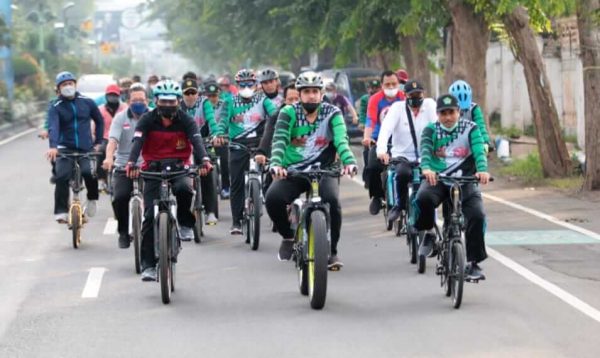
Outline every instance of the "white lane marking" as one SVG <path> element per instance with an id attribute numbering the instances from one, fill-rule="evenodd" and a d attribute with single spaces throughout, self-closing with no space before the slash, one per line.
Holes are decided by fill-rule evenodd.
<path id="1" fill-rule="evenodd" d="M 488 254 L 493 258 L 529 281 L 542 288 L 587 316 L 600 323 L 600 311 L 554 284 L 545 280 L 518 263 L 489 247 L 486 247 Z"/>
<path id="2" fill-rule="evenodd" d="M 112 235 L 116 233 L 117 231 L 118 225 L 118 221 L 117 221 L 113 218 L 108 218 L 103 232 L 104 235 Z"/>
<path id="3" fill-rule="evenodd" d="M 0 146 L 4 145 L 17 139 L 28 134 L 35 132 L 39 128 L 31 128 L 22 132 L 0 141 Z"/>
<path id="4" fill-rule="evenodd" d="M 91 268 L 85 285 L 83 291 L 81 295 L 82 298 L 96 298 L 98 295 L 102 281 L 103 276 L 106 270 L 105 268 L 99 267 Z"/>
<path id="5" fill-rule="evenodd" d="M 513 260 L 501 254 L 487 245 L 486 250 L 492 258 L 534 284 L 540 287 L 569 305 L 587 316 L 600 323 L 600 311 L 592 306 L 554 284 L 542 278 Z M 564 227 L 591 237 L 600 241 L 600 235 L 596 233 L 569 223 L 565 223 L 554 217 L 509 201 L 497 197 L 489 194 L 483 194 L 483 196 L 489 199 L 525 212 Z M 363 181 L 355 177 L 353 181 L 362 186 Z M 443 224 L 439 219 L 438 221 L 439 225 Z"/>
<path id="6" fill-rule="evenodd" d="M 580 233 L 596 240 L 600 241 L 600 234 L 594 232 L 570 223 L 565 222 L 561 220 L 550 215 L 544 213 L 509 201 L 487 193 L 482 193 L 483 197 L 490 200 L 497 202 L 516 209 L 527 213 L 537 217 L 548 221 L 576 232 Z"/>

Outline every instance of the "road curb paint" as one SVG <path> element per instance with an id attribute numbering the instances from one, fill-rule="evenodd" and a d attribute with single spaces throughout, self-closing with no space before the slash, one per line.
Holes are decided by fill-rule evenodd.
<path id="1" fill-rule="evenodd" d="M 99 267 L 95 267 L 90 269 L 87 280 L 81 295 L 82 298 L 97 298 L 106 268 Z"/>

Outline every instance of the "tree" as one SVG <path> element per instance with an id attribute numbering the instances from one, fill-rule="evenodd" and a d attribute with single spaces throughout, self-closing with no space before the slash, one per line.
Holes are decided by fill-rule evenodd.
<path id="1" fill-rule="evenodd" d="M 582 64 L 584 73 L 585 121 L 585 143 L 586 165 L 584 188 L 587 190 L 600 190 L 600 123 L 597 118 L 600 111 L 600 0 L 579 0 L 577 10 L 578 25 L 580 42 Z"/>

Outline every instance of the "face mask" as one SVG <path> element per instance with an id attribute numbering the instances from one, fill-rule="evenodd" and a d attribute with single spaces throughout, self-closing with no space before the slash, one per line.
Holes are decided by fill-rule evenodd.
<path id="1" fill-rule="evenodd" d="M 333 99 L 335 95 L 334 96 L 334 92 L 328 91 L 326 91 L 325 94 L 326 97 L 330 99 Z"/>
<path id="2" fill-rule="evenodd" d="M 404 91 L 405 89 L 405 84 L 400 84 L 400 88 L 399 86 L 400 91 Z"/>
<path id="3" fill-rule="evenodd" d="M 272 93 L 266 93 L 265 91 L 266 96 L 270 99 L 276 98 L 278 94 L 278 92 L 276 91 Z"/>
<path id="4" fill-rule="evenodd" d="M 122 93 L 120 97 L 121 101 L 126 102 L 129 100 L 128 90 L 127 90 L 123 93 Z"/>
<path id="5" fill-rule="evenodd" d="M 450 128 L 446 127 L 440 122 L 442 129 L 447 132 L 452 132 L 458 125 L 458 121 L 456 121 L 456 123 L 451 127 Z"/>
<path id="6" fill-rule="evenodd" d="M 302 107 L 306 110 L 307 113 L 311 114 L 315 112 L 318 108 L 320 104 L 321 103 L 303 103 L 305 102 L 301 103 Z"/>
<path id="7" fill-rule="evenodd" d="M 245 87 L 239 91 L 240 96 L 247 99 L 252 97 L 254 93 L 254 91 L 252 88 L 248 87 Z"/>
<path id="8" fill-rule="evenodd" d="M 108 104 L 119 104 L 119 96 L 111 94 L 110 95 L 106 95 L 106 100 Z"/>
<path id="9" fill-rule="evenodd" d="M 175 106 L 157 106 L 158 110 L 161 115 L 162 116 L 166 118 L 172 119 L 175 115 L 177 111 L 177 107 Z"/>
<path id="10" fill-rule="evenodd" d="M 74 97 L 76 92 L 76 90 L 75 86 L 65 86 L 60 89 L 60 91 L 61 95 L 65 97 Z"/>
<path id="11" fill-rule="evenodd" d="M 392 89 L 384 89 L 384 93 L 386 97 L 390 98 L 395 97 L 397 96 L 399 89 L 400 88 L 394 88 Z"/>
<path id="12" fill-rule="evenodd" d="M 424 98 L 418 97 L 420 98 L 415 98 L 409 97 L 407 100 L 408 105 L 413 108 L 418 108 L 423 104 Z"/>
<path id="13" fill-rule="evenodd" d="M 130 108 L 133 113 L 138 116 L 146 112 L 147 108 L 146 103 L 136 102 L 130 105 Z"/>

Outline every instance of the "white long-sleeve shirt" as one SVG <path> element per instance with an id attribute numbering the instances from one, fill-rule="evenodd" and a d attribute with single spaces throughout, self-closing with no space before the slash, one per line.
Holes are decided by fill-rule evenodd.
<path id="1" fill-rule="evenodd" d="M 400 101 L 393 104 L 383 119 L 377 143 L 377 149 L 376 151 L 378 155 L 387 152 L 387 146 L 390 136 L 392 137 L 392 144 L 391 155 L 393 158 L 398 157 L 403 157 L 411 161 L 416 161 L 415 150 L 406 111 L 406 101 Z M 436 102 L 430 98 L 425 98 L 416 116 L 410 109 L 412 115 L 418 149 L 420 152 L 420 140 L 423 129 L 431 122 L 437 121 Z"/>

